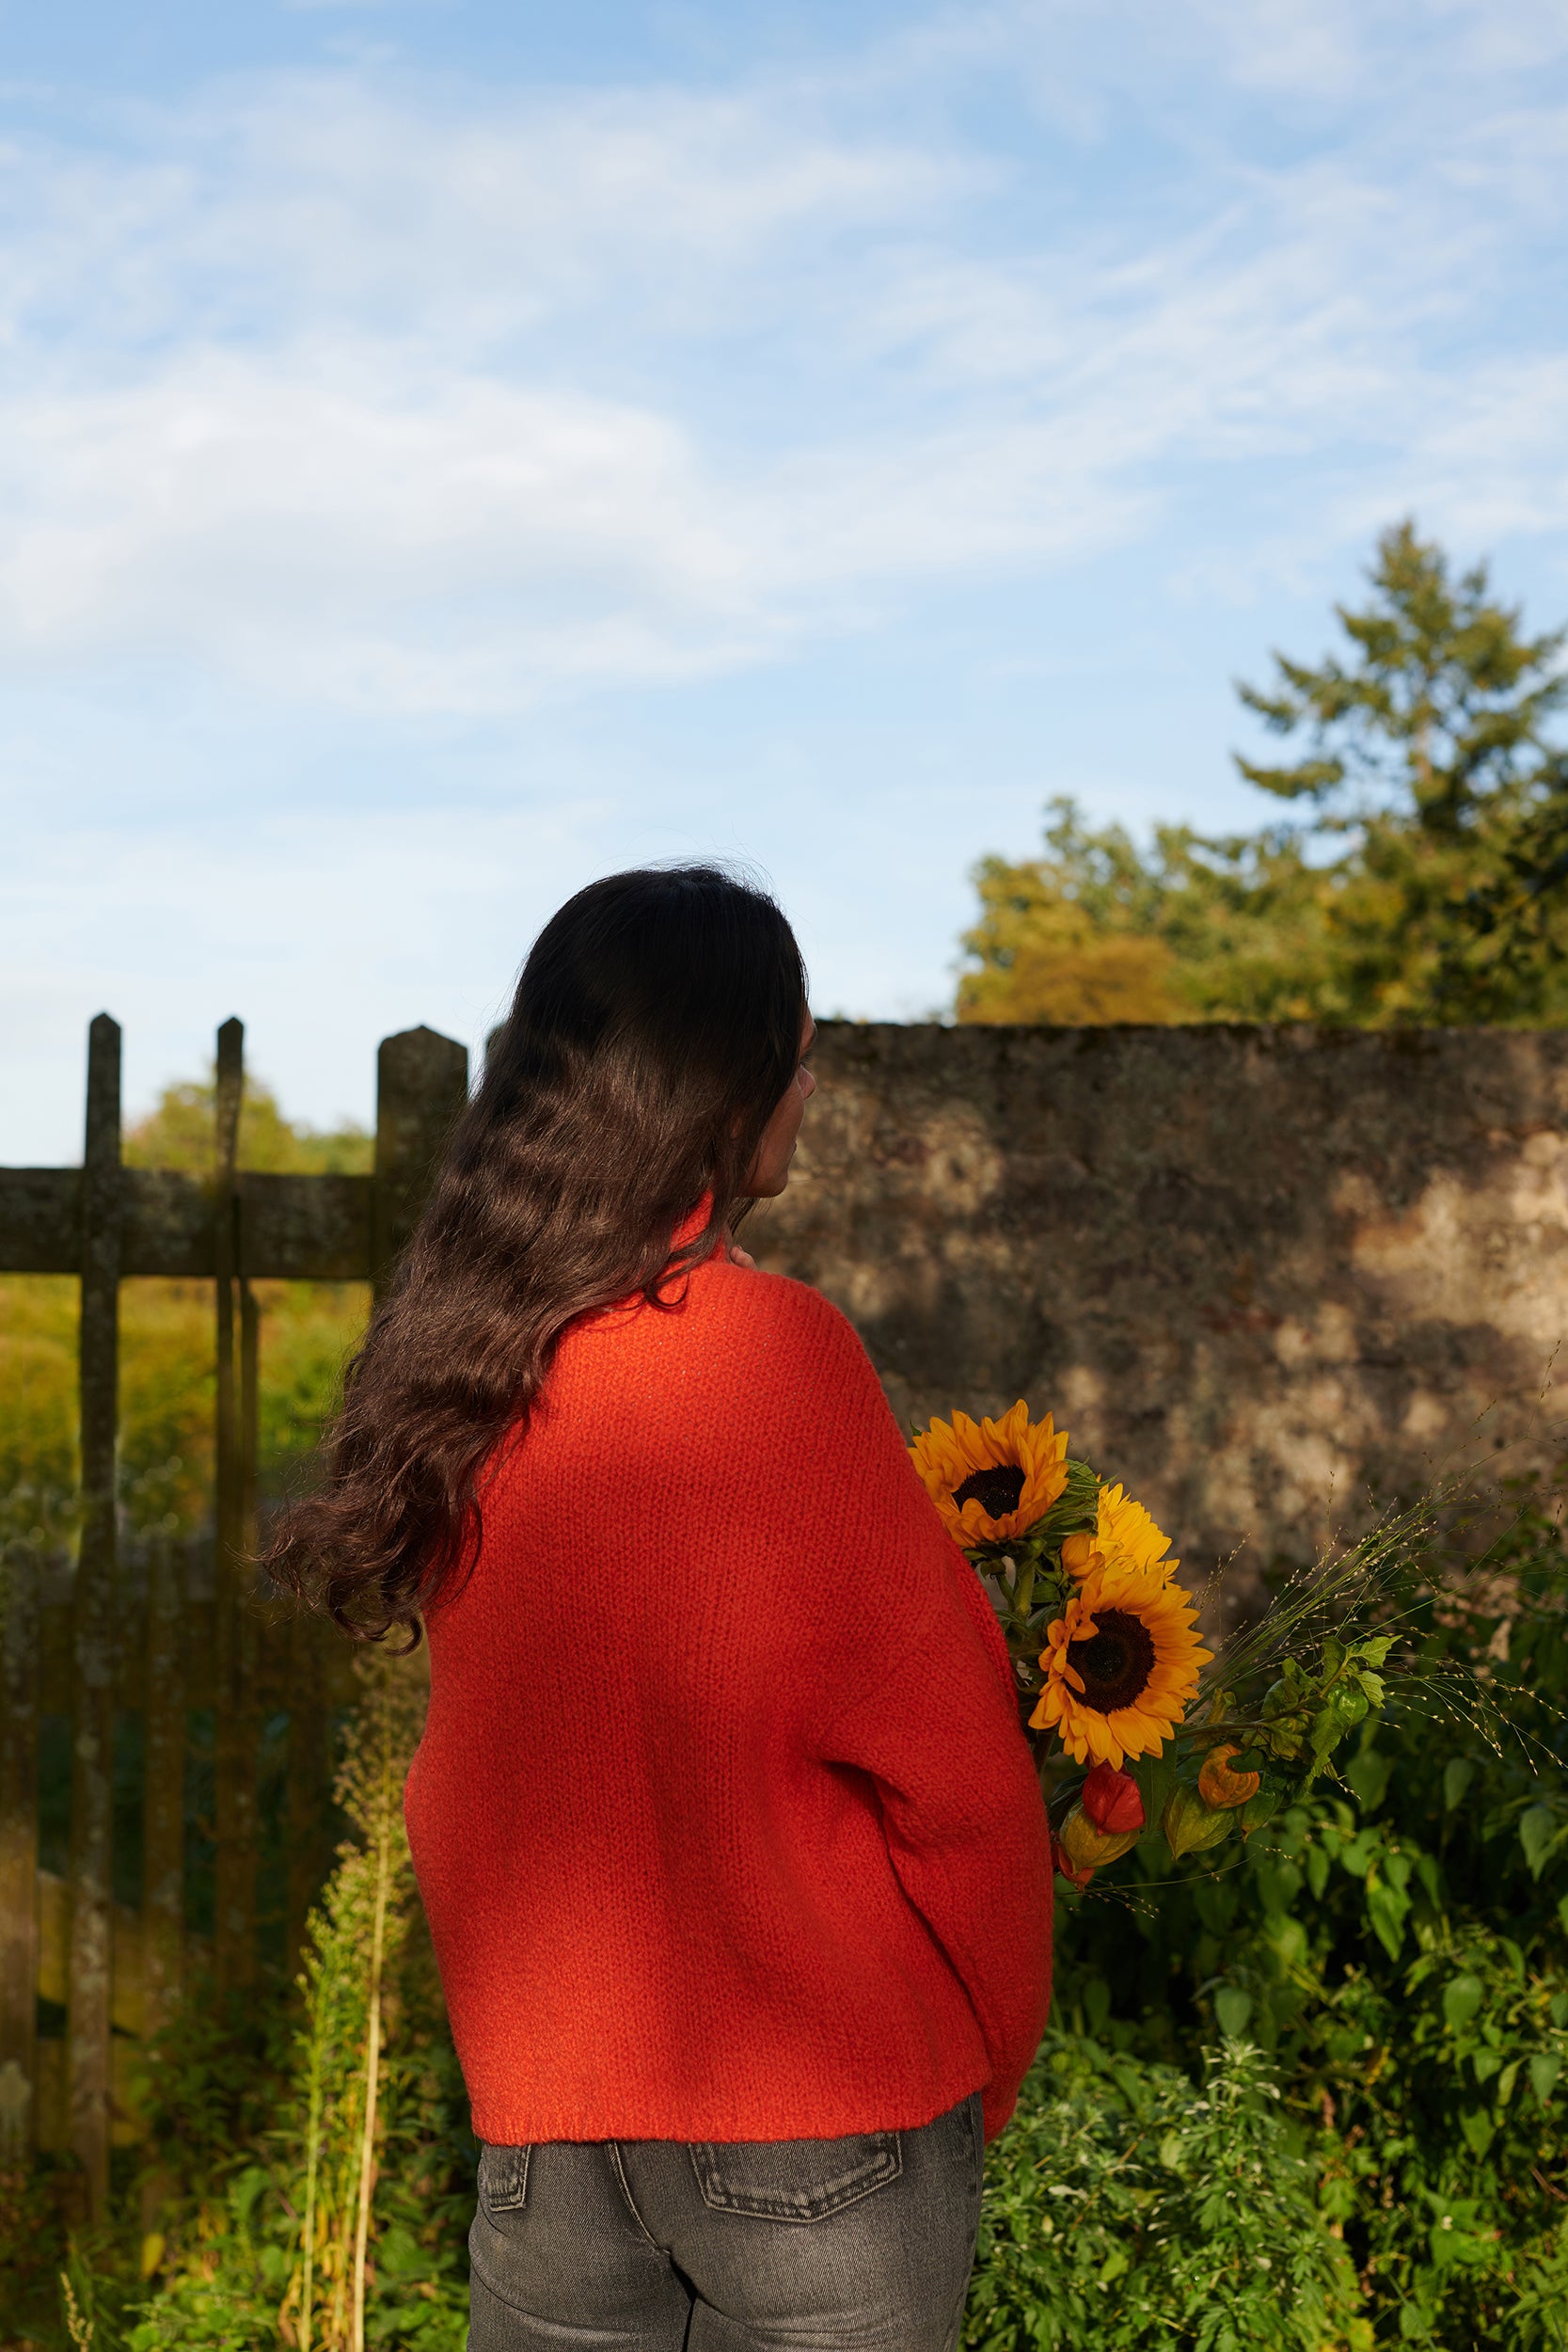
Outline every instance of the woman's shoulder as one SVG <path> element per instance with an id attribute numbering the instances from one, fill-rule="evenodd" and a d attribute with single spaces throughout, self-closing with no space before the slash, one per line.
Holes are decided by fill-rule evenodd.
<path id="1" fill-rule="evenodd" d="M 806 1282 L 715 1258 L 689 1270 L 657 1306 L 638 1299 L 574 1328 L 562 1346 L 550 1385 L 557 1398 L 581 1381 L 645 1393 L 673 1384 L 673 1391 L 715 1385 L 736 1399 L 765 1405 L 771 1420 L 805 1413 L 882 1401 L 880 1384 L 855 1327 L 834 1304 Z"/>
<path id="2" fill-rule="evenodd" d="M 733 1374 L 767 1391 L 776 1405 L 794 1405 L 807 1412 L 819 1412 L 827 1403 L 838 1410 L 857 1404 L 887 1411 L 880 1382 L 861 1338 L 848 1317 L 817 1289 L 794 1278 L 719 1262 L 700 1270 L 694 1284 L 692 1343 L 704 1352 L 723 1358 Z"/>
<path id="3" fill-rule="evenodd" d="M 863 1346 L 849 1318 L 821 1292 L 795 1278 L 716 1259 L 697 1271 L 706 1311 L 713 1319 L 752 1336 L 756 1341 L 828 1353 L 866 1361 Z"/>

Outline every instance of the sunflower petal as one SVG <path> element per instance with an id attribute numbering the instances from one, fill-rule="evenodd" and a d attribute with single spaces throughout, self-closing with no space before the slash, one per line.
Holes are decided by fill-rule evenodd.
<path id="1" fill-rule="evenodd" d="M 1126 1756 L 1159 1755 L 1196 1692 L 1199 1669 L 1211 1657 L 1191 1629 L 1197 1612 L 1190 1595 L 1168 1580 L 1159 1555 L 1139 1562 L 1123 1552 L 1086 1571 L 1060 1618 L 1053 1622 L 1040 1661 L 1050 1691 L 1058 1693 L 1053 1715 L 1067 1751 L 1081 1762 L 1087 1756 L 1119 1769 Z M 1092 1640 L 1102 1631 L 1104 1618 L 1135 1618 L 1147 1639 L 1147 1663 L 1133 1650 L 1134 1670 L 1144 1675 L 1142 1684 L 1125 1703 L 1106 1710 L 1089 1703 L 1085 1677 L 1071 1657 L 1075 1645 Z"/>

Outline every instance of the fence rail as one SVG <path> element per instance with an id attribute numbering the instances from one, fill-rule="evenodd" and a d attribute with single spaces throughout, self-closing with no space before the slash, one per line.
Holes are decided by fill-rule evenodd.
<path id="1" fill-rule="evenodd" d="M 95 2215 L 107 2201 L 111 2147 L 136 2132 L 127 2088 L 136 2040 L 167 2019 L 193 1967 L 210 1968 L 220 1987 L 243 1990 L 258 1970 L 259 1780 L 263 1738 L 286 1758 L 284 1945 L 294 1954 L 325 1858 L 332 1708 L 344 1699 L 344 1657 L 317 1626 L 269 1608 L 255 1581 L 260 1324 L 250 1286 L 257 1279 L 385 1281 L 418 1217 L 434 1161 L 468 1089 L 467 1050 L 423 1026 L 385 1040 L 379 1048 L 373 1175 L 264 1175 L 236 1167 L 244 1084 L 243 1025 L 230 1020 L 217 1033 L 214 1168 L 206 1184 L 176 1171 L 126 1168 L 121 1158 L 120 1028 L 103 1014 L 90 1025 L 82 1168 L 0 1169 L 0 1273 L 73 1275 L 80 1279 L 80 1492 L 75 1558 L 61 1577 L 24 1545 L 10 1547 L 0 1602 L 0 2162 L 34 2146 L 74 2153 Z M 214 1298 L 215 1471 L 211 1545 L 155 1545 L 123 1558 L 117 1505 L 119 1283 L 140 1276 L 211 1279 Z M 191 1780 L 198 1723 L 211 1724 L 213 1908 L 210 1933 L 198 1933 L 186 1915 Z M 61 1869 L 43 1867 L 40 1756 L 49 1731 L 63 1733 L 70 1757 L 69 1844 Z M 139 1865 L 135 1901 L 116 1900 L 116 1824 L 123 1840 L 129 1802 Z"/>

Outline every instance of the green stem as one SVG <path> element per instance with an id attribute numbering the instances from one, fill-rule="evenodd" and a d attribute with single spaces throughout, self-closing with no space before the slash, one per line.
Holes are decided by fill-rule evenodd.
<path id="1" fill-rule="evenodd" d="M 374 2152 L 379 2067 L 381 1992 L 386 1919 L 392 1867 L 390 1755 L 385 1752 L 377 1814 L 373 1921 L 369 1977 L 365 2080 L 353 2265 L 353 2289 L 350 2352 L 364 2352 L 364 2312 L 368 2236 L 374 2183 Z"/>
<path id="2" fill-rule="evenodd" d="M 313 2278 L 322 2112 L 322 2062 L 320 2009 L 324 1996 L 321 1978 L 318 1972 L 311 2006 L 317 2013 L 311 2018 L 309 2066 L 306 2148 L 307 2169 L 303 2224 L 303 2265 L 300 2325 L 300 2352 L 311 2352 L 312 2333 Z"/>

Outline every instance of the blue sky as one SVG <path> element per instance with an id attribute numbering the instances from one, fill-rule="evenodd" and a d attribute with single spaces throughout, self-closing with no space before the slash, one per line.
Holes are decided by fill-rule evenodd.
<path id="1" fill-rule="evenodd" d="M 495 1019 L 532 930 L 567 891 L 616 864 L 710 850 L 752 860 L 797 916 L 823 1010 L 915 1018 L 947 1000 L 976 856 L 1032 850 L 1047 795 L 1071 791 L 1095 818 L 1246 825 L 1262 812 L 1229 763 L 1248 739 L 1231 680 L 1266 677 L 1270 646 L 1315 655 L 1383 524 L 1408 511 L 1545 625 L 1568 616 L 1568 17 L 1556 0 L 968 0 L 965 6 L 541 6 L 433 0 L 0 6 L 0 1160 L 77 1156 L 85 1022 L 104 1006 L 125 1024 L 131 1104 L 206 1060 L 216 1023 L 240 1011 L 255 1066 L 307 1117 L 369 1113 L 375 1039 L 420 1019 L 472 1041 Z"/>

